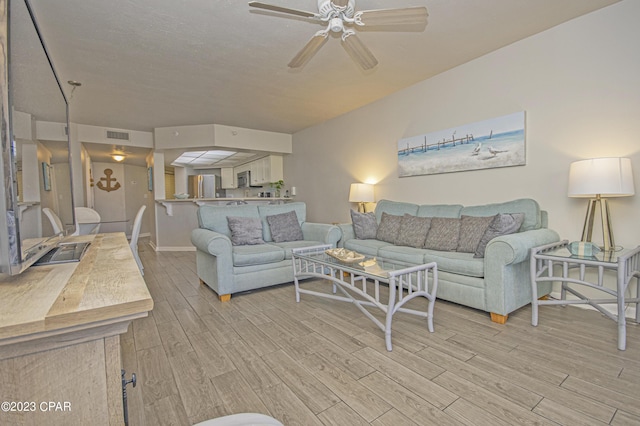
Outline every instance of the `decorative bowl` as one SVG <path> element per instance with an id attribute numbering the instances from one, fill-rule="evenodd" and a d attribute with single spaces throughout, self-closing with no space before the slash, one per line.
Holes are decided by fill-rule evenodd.
<path id="1" fill-rule="evenodd" d="M 343 248 L 336 248 L 334 249 L 329 249 L 325 251 L 325 253 L 343 262 L 348 263 L 355 263 L 364 260 L 365 256 L 361 254 L 354 251 L 347 250 Z"/>
<path id="2" fill-rule="evenodd" d="M 174 194 L 174 197 L 177 199 L 187 199 L 189 196 L 189 194 L 185 193 L 181 193 L 177 194 Z"/>

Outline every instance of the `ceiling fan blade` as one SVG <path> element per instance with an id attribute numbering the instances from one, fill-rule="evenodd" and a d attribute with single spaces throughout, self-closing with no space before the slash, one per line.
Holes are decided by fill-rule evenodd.
<path id="1" fill-rule="evenodd" d="M 301 67 L 309 61 L 323 45 L 326 42 L 328 33 L 323 31 L 320 31 L 313 36 L 309 41 L 296 55 L 293 59 L 289 62 L 288 67 L 293 68 L 297 68 Z"/>
<path id="2" fill-rule="evenodd" d="M 348 3 L 349 0 L 332 0 L 332 2 L 335 6 L 342 7 L 346 7 Z"/>
<path id="3" fill-rule="evenodd" d="M 249 1 L 249 6 L 257 8 L 266 10 L 273 11 L 311 18 L 316 18 L 317 14 L 310 12 L 294 9 L 278 6 L 260 2 L 254 1 Z"/>
<path id="4" fill-rule="evenodd" d="M 372 10 L 357 12 L 355 16 L 356 23 L 359 25 L 373 26 L 380 25 L 412 25 L 425 24 L 427 23 L 428 13 L 426 7 L 413 7 L 409 8 Z"/>
<path id="5" fill-rule="evenodd" d="M 365 71 L 373 68 L 378 64 L 378 61 L 368 48 L 364 45 L 360 39 L 353 31 L 349 32 L 344 32 L 342 39 L 344 48 L 352 57 Z"/>

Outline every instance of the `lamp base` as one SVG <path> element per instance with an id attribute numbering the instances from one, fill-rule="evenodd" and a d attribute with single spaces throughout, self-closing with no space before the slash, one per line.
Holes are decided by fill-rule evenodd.
<path id="1" fill-rule="evenodd" d="M 606 199 L 602 199 L 598 194 L 595 199 L 590 199 L 589 202 L 583 228 L 582 238 L 581 240 L 585 242 L 591 242 L 596 211 L 600 209 L 600 215 L 602 224 L 603 242 L 603 250 L 608 251 L 615 251 L 615 245 L 608 203 Z"/>

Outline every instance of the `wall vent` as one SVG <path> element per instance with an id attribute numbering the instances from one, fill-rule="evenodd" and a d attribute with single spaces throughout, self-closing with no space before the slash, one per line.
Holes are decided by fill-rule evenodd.
<path id="1" fill-rule="evenodd" d="M 130 140 L 129 135 L 129 133 L 125 132 L 110 131 L 108 129 L 106 133 L 107 139 L 122 140 Z"/>

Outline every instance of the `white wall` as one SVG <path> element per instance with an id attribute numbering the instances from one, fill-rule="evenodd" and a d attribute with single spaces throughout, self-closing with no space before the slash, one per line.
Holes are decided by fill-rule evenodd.
<path id="1" fill-rule="evenodd" d="M 585 199 L 571 199 L 566 196 L 569 164 L 574 160 L 602 156 L 623 156 L 632 158 L 637 196 L 610 200 L 617 244 L 631 247 L 640 244 L 640 105 L 640 26 L 636 25 L 640 12 L 640 1 L 626 0 L 496 51 L 355 111 L 295 134 L 293 155 L 285 157 L 286 187 L 297 186 L 297 200 L 308 202 L 308 220 L 327 222 L 349 222 L 349 208 L 357 207 L 347 202 L 350 183 L 372 179 L 376 181 L 376 198 L 423 203 L 457 203 L 472 205 L 528 197 L 536 199 L 544 209 L 549 211 L 550 227 L 558 231 L 562 238 L 575 240 L 580 238 L 586 206 Z M 402 178 L 397 177 L 397 143 L 399 139 L 496 117 L 518 111 L 526 111 L 526 166 Z"/>

